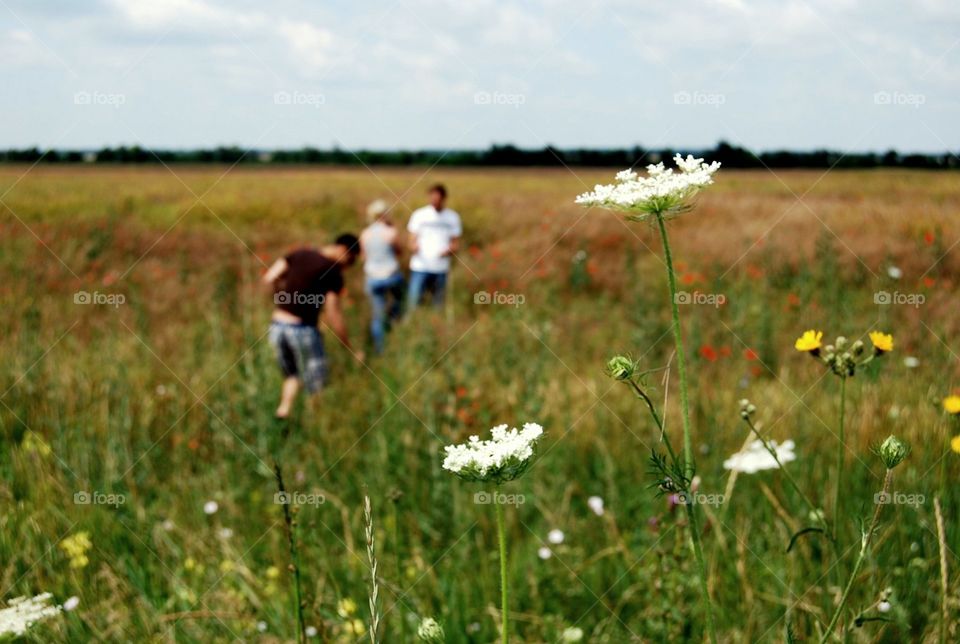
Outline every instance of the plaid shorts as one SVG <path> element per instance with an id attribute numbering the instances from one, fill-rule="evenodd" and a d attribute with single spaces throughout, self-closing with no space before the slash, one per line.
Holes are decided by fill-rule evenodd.
<path id="1" fill-rule="evenodd" d="M 270 342 L 275 350 L 279 366 L 285 377 L 297 376 L 309 392 L 314 393 L 323 388 L 327 373 L 326 360 L 322 335 L 315 326 L 295 324 L 273 321 L 270 326 L 269 335 Z"/>

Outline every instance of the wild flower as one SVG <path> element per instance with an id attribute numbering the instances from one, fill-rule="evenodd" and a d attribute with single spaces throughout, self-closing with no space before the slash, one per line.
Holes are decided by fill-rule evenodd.
<path id="1" fill-rule="evenodd" d="M 53 596 L 49 593 L 42 593 L 31 598 L 25 597 L 19 597 L 9 600 L 6 608 L 0 609 L 0 636 L 10 636 L 19 637 L 25 635 L 28 629 L 34 624 L 59 614 L 62 608 L 49 604 Z"/>
<path id="2" fill-rule="evenodd" d="M 898 267 L 893 265 L 889 265 L 887 269 L 887 273 L 890 278 L 895 280 L 899 280 L 903 275 L 903 271 Z"/>
<path id="3" fill-rule="evenodd" d="M 946 412 L 953 415 L 960 415 L 960 396 L 956 395 L 950 395 L 943 399 L 942 404 L 943 407 Z"/>
<path id="4" fill-rule="evenodd" d="M 522 430 L 508 429 L 506 423 L 491 429 L 492 440 L 482 440 L 477 436 L 471 436 L 466 444 L 445 446 L 446 455 L 442 466 L 462 479 L 470 481 L 490 481 L 499 484 L 516 479 L 525 472 L 531 461 L 534 447 L 543 434 L 543 428 L 537 423 L 525 423 Z"/>
<path id="5" fill-rule="evenodd" d="M 310 625 L 305 628 L 305 633 L 306 637 L 311 638 L 315 638 L 318 634 L 318 629 L 314 626 Z"/>
<path id="6" fill-rule="evenodd" d="M 906 356 L 903 360 L 903 366 L 909 369 L 913 369 L 918 367 L 920 363 L 919 359 L 913 356 Z"/>
<path id="7" fill-rule="evenodd" d="M 796 350 L 803 352 L 816 353 L 822 346 L 823 331 L 808 330 L 803 333 L 801 337 L 796 340 L 795 345 Z"/>
<path id="8" fill-rule="evenodd" d="M 674 215 L 688 209 L 689 200 L 703 188 L 713 183 L 712 175 L 721 167 L 719 162 L 706 163 L 701 159 L 688 155 L 685 160 L 679 153 L 673 159 L 679 173 L 661 163 L 647 165 L 647 177 L 640 176 L 634 171 L 629 169 L 616 173 L 616 183 L 607 185 L 596 185 L 593 191 L 582 194 L 575 199 L 577 204 L 589 206 L 595 206 L 628 212 L 632 219 L 640 220 L 652 215 L 661 216 Z"/>
<path id="9" fill-rule="evenodd" d="M 909 450 L 906 444 L 891 434 L 880 446 L 877 451 L 881 459 L 888 470 L 892 470 L 904 460 L 908 454 Z"/>
<path id="10" fill-rule="evenodd" d="M 770 440 L 769 444 L 776 454 L 776 458 L 769 452 L 761 440 L 755 440 L 748 445 L 746 449 L 736 453 L 724 461 L 723 465 L 725 469 L 747 474 L 751 474 L 761 471 L 780 468 L 781 464 L 794 461 L 796 457 L 794 453 L 795 444 L 793 440 L 788 440 L 778 445 L 776 441 Z"/>
<path id="11" fill-rule="evenodd" d="M 213 515 L 218 511 L 219 507 L 218 503 L 214 500 L 210 500 L 204 504 L 203 509 L 204 513 L 208 515 Z"/>
<path id="12" fill-rule="evenodd" d="M 893 351 L 894 344 L 892 335 L 874 331 L 869 333 L 869 336 L 874 346 L 875 351 L 878 355 L 882 353 Z"/>
<path id="13" fill-rule="evenodd" d="M 344 598 L 339 601 L 337 605 L 337 612 L 340 617 L 345 618 L 351 617 L 357 611 L 357 605 L 355 601 L 349 598 Z"/>
<path id="14" fill-rule="evenodd" d="M 554 529 L 548 532 L 547 538 L 548 542 L 552 544 L 557 545 L 564 543 L 565 537 L 564 532 L 558 529 Z"/>
<path id="15" fill-rule="evenodd" d="M 88 532 L 82 531 L 63 539 L 59 545 L 60 549 L 65 553 L 70 560 L 70 567 L 74 569 L 81 569 L 87 566 L 89 562 L 87 554 L 92 547 L 92 543 Z"/>
<path id="16" fill-rule="evenodd" d="M 592 496 L 587 499 L 587 504 L 591 511 L 598 516 L 602 516 L 605 512 L 604 501 L 601 497 L 597 496 Z"/>
<path id="17" fill-rule="evenodd" d="M 33 431 L 28 430 L 24 435 L 21 445 L 21 449 L 28 453 L 34 453 L 42 457 L 49 456 L 52 452 L 50 446 L 40 435 Z"/>
<path id="18" fill-rule="evenodd" d="M 960 454 L 960 435 L 953 437 L 950 442 L 951 448 L 954 452 Z"/>
<path id="19" fill-rule="evenodd" d="M 80 603 L 80 599 L 76 596 L 71 596 L 61 606 L 62 610 L 66 612 L 70 612 L 74 610 L 78 607 Z"/>
<path id="20" fill-rule="evenodd" d="M 427 617 L 420 621 L 417 631 L 417 636 L 420 640 L 429 644 L 443 644 L 445 641 L 445 635 L 443 627 L 433 617 Z"/>
<path id="21" fill-rule="evenodd" d="M 584 634 L 583 630 L 578 627 L 567 627 L 561 634 L 561 642 L 568 644 L 573 644 L 582 641 Z"/>
<path id="22" fill-rule="evenodd" d="M 553 554 L 551 548 L 543 546 L 538 549 L 537 553 L 538 557 L 542 560 L 547 560 L 551 558 Z"/>

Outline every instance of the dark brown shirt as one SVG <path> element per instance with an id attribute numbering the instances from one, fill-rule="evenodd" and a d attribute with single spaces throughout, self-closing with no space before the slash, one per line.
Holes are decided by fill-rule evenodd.
<path id="1" fill-rule="evenodd" d="M 307 325 L 316 326 L 327 292 L 339 293 L 343 288 L 344 282 L 341 270 L 338 264 L 315 250 L 304 248 L 292 252 L 286 256 L 287 270 L 275 283 L 274 300 L 278 308 L 297 316 Z"/>

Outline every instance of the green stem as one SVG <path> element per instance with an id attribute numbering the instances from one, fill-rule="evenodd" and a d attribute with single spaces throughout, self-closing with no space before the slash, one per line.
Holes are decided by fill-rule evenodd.
<path id="1" fill-rule="evenodd" d="M 289 499 L 282 503 L 286 534 L 293 572 L 298 628 L 297 642 L 306 642 L 306 632 L 301 587 L 299 557 L 295 533 L 296 525 L 290 510 Z M 275 461 L 274 465 L 276 482 L 277 482 L 280 500 L 285 500 L 286 492 L 279 461 Z"/>
<path id="2" fill-rule="evenodd" d="M 502 644 L 508 644 L 509 640 L 508 629 L 508 593 L 507 570 L 507 553 L 505 529 L 504 511 L 499 499 L 499 486 L 494 497 L 494 502 L 496 513 L 499 546 L 501 587 L 501 640 Z"/>
<path id="3" fill-rule="evenodd" d="M 656 217 L 664 253 L 671 301 L 672 326 L 677 358 L 683 433 L 683 452 L 685 472 L 688 480 L 692 480 L 695 472 L 690 425 L 688 391 L 685 357 L 680 321 L 676 281 L 666 226 L 662 213 L 657 213 Z M 694 553 L 699 571 L 701 589 L 703 595 L 707 621 L 707 630 L 710 641 L 714 644 L 717 642 L 713 608 L 709 592 L 706 563 L 704 559 L 695 503 L 686 505 L 691 530 L 690 534 Z"/>
<path id="4" fill-rule="evenodd" d="M 843 592 L 838 606 L 821 640 L 821 644 L 825 643 L 831 636 L 841 616 L 844 607 L 862 564 L 869 552 L 869 547 L 884 503 L 877 503 L 869 528 L 861 536 L 861 547 L 852 572 Z M 887 495 L 891 486 L 893 477 L 892 470 L 888 469 L 885 476 L 882 494 Z"/>
<path id="5" fill-rule="evenodd" d="M 837 449 L 837 467 L 836 482 L 834 504 L 834 519 L 833 523 L 834 539 L 838 538 L 840 512 L 841 489 L 845 444 L 845 430 L 844 425 L 846 390 L 846 377 L 841 375 L 839 420 L 839 441 Z"/>

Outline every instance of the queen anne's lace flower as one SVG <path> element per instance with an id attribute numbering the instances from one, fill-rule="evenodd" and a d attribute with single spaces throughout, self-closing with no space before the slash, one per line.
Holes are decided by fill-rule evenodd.
<path id="1" fill-rule="evenodd" d="M 35 623 L 60 614 L 60 607 L 49 604 L 53 596 L 49 593 L 43 593 L 32 598 L 20 597 L 12 599 L 8 602 L 8 607 L 0 610 L 0 637 L 8 635 L 21 636 Z"/>
<path id="2" fill-rule="evenodd" d="M 466 444 L 446 446 L 443 468 L 452 472 L 464 480 L 502 483 L 518 478 L 527 468 L 533 455 L 533 448 L 543 433 L 543 428 L 537 423 L 525 423 L 522 430 L 510 429 L 504 424 L 491 429 L 492 439 L 481 441 L 478 436 L 471 436 Z"/>
<path id="3" fill-rule="evenodd" d="M 712 175 L 721 167 L 719 162 L 705 163 L 703 159 L 688 155 L 685 159 L 678 153 L 673 159 L 680 172 L 674 172 L 672 168 L 666 168 L 662 162 L 647 166 L 647 177 L 638 176 L 633 170 L 625 170 L 616 174 L 616 184 L 594 186 L 594 191 L 582 194 L 575 199 L 577 204 L 620 210 L 634 213 L 634 219 L 656 214 L 665 216 L 682 211 L 690 198 L 703 188 L 713 183 Z"/>
<path id="4" fill-rule="evenodd" d="M 745 449 L 733 455 L 723 462 L 723 468 L 742 473 L 751 474 L 759 471 L 779 468 L 777 461 L 765 448 L 762 441 L 756 439 Z M 770 445 L 776 453 L 781 464 L 796 460 L 794 452 L 795 442 L 787 439 L 781 446 L 774 441 L 770 441 Z"/>

